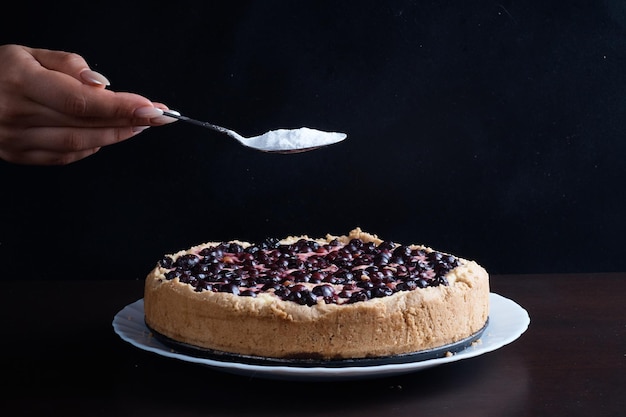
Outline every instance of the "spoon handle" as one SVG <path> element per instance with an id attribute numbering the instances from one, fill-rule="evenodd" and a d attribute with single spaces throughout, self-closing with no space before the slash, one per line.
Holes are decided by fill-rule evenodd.
<path id="1" fill-rule="evenodd" d="M 190 118 L 186 116 L 181 115 L 177 112 L 163 110 L 163 115 L 174 118 L 192 124 L 200 126 L 214 130 L 232 136 L 234 132 L 230 130 L 223 127 L 206 122 Z"/>

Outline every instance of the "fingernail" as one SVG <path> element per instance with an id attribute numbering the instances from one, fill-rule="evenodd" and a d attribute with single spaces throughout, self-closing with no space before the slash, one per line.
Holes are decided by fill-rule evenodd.
<path id="1" fill-rule="evenodd" d="M 134 112 L 134 116 L 140 118 L 153 118 L 158 117 L 163 115 L 163 111 L 162 110 L 155 107 L 149 106 L 144 106 L 146 107 L 141 107 L 136 109 Z"/>
<path id="2" fill-rule="evenodd" d="M 170 117 L 164 115 L 162 116 L 156 117 L 151 119 L 151 122 L 158 124 L 167 124 L 172 123 L 177 121 L 178 119 Z"/>
<path id="3" fill-rule="evenodd" d="M 134 126 L 132 129 L 133 132 L 136 133 L 140 133 L 145 130 L 149 128 L 151 126 Z"/>
<path id="4" fill-rule="evenodd" d="M 85 70 L 80 73 L 80 77 L 86 82 L 90 84 L 99 85 L 109 86 L 110 84 L 109 80 L 101 74 L 92 70 Z"/>

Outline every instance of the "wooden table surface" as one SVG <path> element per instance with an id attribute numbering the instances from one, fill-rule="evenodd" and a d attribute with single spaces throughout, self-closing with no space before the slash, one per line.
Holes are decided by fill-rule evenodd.
<path id="1" fill-rule="evenodd" d="M 1 367 L 4 384 L 2 407 L 17 416 L 38 415 L 99 416 L 281 416 L 508 416 L 626 416 L 626 274 L 501 275 L 491 277 L 492 291 L 515 301 L 529 312 L 531 323 L 527 331 L 516 341 L 497 350 L 480 356 L 403 375 L 372 379 L 322 382 L 269 380 L 225 373 L 204 366 L 163 357 L 137 348 L 121 340 L 112 329 L 113 316 L 125 306 L 143 296 L 143 281 L 18 281 L 4 282 L 0 294 L 3 334 Z"/>

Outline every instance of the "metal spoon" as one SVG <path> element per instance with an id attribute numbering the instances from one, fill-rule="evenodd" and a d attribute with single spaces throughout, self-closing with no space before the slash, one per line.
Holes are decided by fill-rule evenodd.
<path id="1" fill-rule="evenodd" d="M 166 116 L 172 117 L 182 121 L 208 128 L 225 134 L 236 140 L 244 146 L 265 152 L 278 153 L 292 153 L 309 151 L 340 142 L 348 136 L 344 133 L 332 132 L 326 132 L 304 127 L 299 129 L 281 129 L 269 131 L 263 135 L 247 138 L 240 135 L 236 132 L 220 126 L 186 117 L 177 112 L 172 110 L 166 111 L 162 112 Z"/>

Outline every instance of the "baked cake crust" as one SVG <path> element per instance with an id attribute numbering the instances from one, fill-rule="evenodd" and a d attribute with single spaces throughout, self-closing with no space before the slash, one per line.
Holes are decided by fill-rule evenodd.
<path id="1" fill-rule="evenodd" d="M 380 357 L 414 352 L 440 347 L 469 337 L 485 327 L 489 312 L 489 278 L 485 269 L 473 261 L 458 258 L 460 264 L 445 275 L 448 284 L 397 292 L 387 297 L 373 298 L 363 302 L 338 304 L 317 303 L 311 306 L 283 300 L 271 292 L 262 292 L 253 298 L 222 292 L 200 291 L 176 278 L 166 279 L 167 268 L 157 265 L 146 278 L 144 300 L 145 322 L 151 329 L 176 341 L 203 348 L 237 354 L 276 358 L 297 358 L 336 359 Z M 357 228 L 345 236 L 328 235 L 323 239 L 315 239 L 321 243 L 337 239 L 344 244 L 355 238 L 379 245 L 382 240 Z M 174 259 L 186 254 L 198 253 L 202 248 L 220 243 L 210 242 L 170 255 Z M 284 238 L 281 243 L 292 243 L 308 236 Z M 411 248 L 433 249 L 412 244 Z M 245 247 L 249 243 L 236 241 Z"/>

